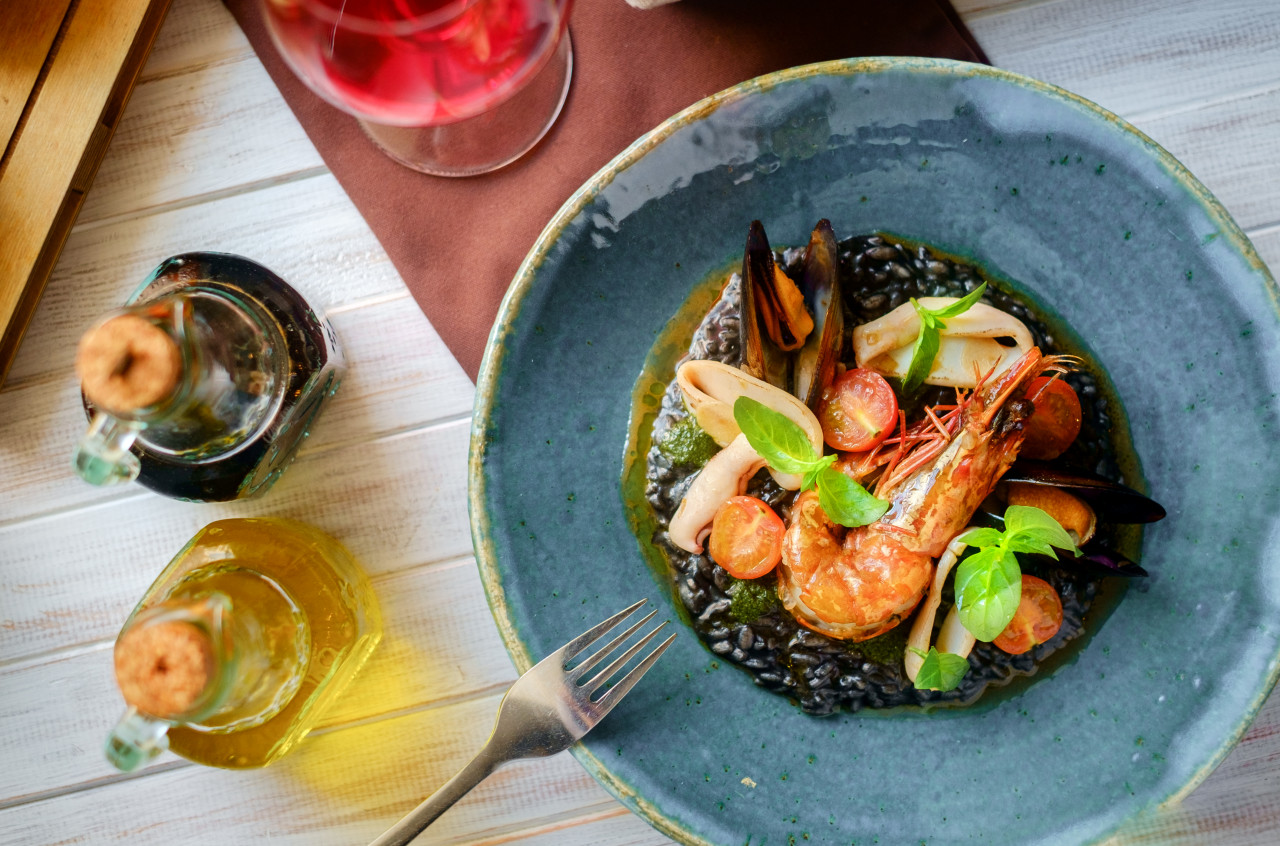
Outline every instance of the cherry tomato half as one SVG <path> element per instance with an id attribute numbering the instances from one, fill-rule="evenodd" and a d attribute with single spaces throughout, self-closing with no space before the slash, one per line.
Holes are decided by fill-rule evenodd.
<path id="1" fill-rule="evenodd" d="M 1027 424 L 1026 435 L 1019 454 L 1026 458 L 1046 460 L 1057 458 L 1073 443 L 1081 430 L 1082 416 L 1080 401 L 1074 389 L 1063 380 L 1039 377 L 1029 383 L 1026 396 L 1034 402 L 1035 410 Z"/>
<path id="2" fill-rule="evenodd" d="M 772 570 L 780 562 L 782 541 L 785 533 L 785 524 L 768 504 L 752 496 L 734 496 L 721 505 L 714 518 L 708 548 L 711 559 L 735 578 L 748 579 L 759 578 Z"/>
<path id="3" fill-rule="evenodd" d="M 836 378 L 824 391 L 817 414 L 822 427 L 825 442 L 834 449 L 846 451 L 862 451 L 871 449 L 890 435 L 897 421 L 898 405 L 894 391 L 885 379 L 874 371 L 859 368 L 849 370 Z"/>
<path id="4" fill-rule="evenodd" d="M 1033 576 L 1023 575 L 1020 602 L 1013 619 L 1003 632 L 993 641 L 994 645 L 1009 654 L 1023 654 L 1036 645 L 1051 639 L 1060 629 L 1063 618 L 1062 604 L 1056 590 L 1045 581 Z"/>

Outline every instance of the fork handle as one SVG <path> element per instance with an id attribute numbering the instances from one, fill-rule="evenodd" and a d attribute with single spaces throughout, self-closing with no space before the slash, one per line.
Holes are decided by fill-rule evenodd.
<path id="1" fill-rule="evenodd" d="M 372 842 L 369 846 L 405 846 L 415 839 L 420 833 L 468 792 L 494 771 L 502 761 L 496 760 L 490 752 L 490 748 L 487 744 L 464 768 L 382 835 Z"/>

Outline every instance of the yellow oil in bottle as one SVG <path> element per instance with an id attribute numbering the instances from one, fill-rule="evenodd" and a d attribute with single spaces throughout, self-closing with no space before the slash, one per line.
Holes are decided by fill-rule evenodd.
<path id="1" fill-rule="evenodd" d="M 266 765 L 289 751 L 314 727 L 328 706 L 351 681 L 381 638 L 381 617 L 366 576 L 343 546 L 323 532 L 295 521 L 261 518 L 222 520 L 205 527 L 178 554 L 144 596 L 121 634 L 121 643 L 140 613 L 145 624 L 148 609 L 196 607 L 213 597 L 224 609 L 214 641 L 226 650 L 216 663 L 199 712 L 181 716 L 149 715 L 168 722 L 168 748 L 191 761 L 220 767 L 243 768 Z"/>

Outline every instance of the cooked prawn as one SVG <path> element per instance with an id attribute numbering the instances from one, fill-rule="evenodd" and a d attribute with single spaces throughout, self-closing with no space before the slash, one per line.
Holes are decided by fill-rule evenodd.
<path id="1" fill-rule="evenodd" d="M 876 485 L 876 495 L 890 501 L 890 508 L 878 522 L 848 530 L 827 519 L 814 492 L 805 492 L 795 501 L 783 546 L 778 589 L 783 604 L 802 624 L 832 637 L 860 641 L 887 632 L 908 616 L 919 602 L 933 575 L 933 561 L 964 526 L 1016 457 L 1024 437 L 1024 424 L 1035 407 L 1024 396 L 1028 381 L 1044 372 L 1065 370 L 1072 360 L 1064 356 L 1045 357 L 1035 346 L 988 385 L 980 384 L 944 416 L 932 415 L 925 426 L 901 430 L 899 449 L 890 457 Z"/>

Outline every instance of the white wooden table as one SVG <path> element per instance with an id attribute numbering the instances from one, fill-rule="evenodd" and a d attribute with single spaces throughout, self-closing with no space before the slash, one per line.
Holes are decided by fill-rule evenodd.
<path id="1" fill-rule="evenodd" d="M 490 618 L 472 556 L 465 502 L 467 440 L 474 387 L 424 318 L 373 236 L 309 142 L 219 0 L 176 0 L 0 398 L 0 842 L 7 844 L 129 842 L 133 844 L 364 844 L 461 766 L 487 736 L 500 694 L 516 676 Z M 202 525 L 225 516 L 282 514 L 315 523 L 343 540 L 371 571 L 386 612 L 386 637 L 356 689 L 299 752 L 264 771 L 229 772 L 200 768 L 169 755 L 128 777 L 111 770 L 100 749 L 121 707 L 111 674 L 111 642 L 129 609 L 169 557 Z M 349 377 L 292 469 L 265 499 L 249 504 L 198 506 L 165 500 L 135 486 L 99 490 L 71 476 L 68 455 L 83 425 L 72 367 L 75 339 L 95 316 L 118 304 L 162 257 L 195 248 L 255 256 L 290 280 L 331 317 L 349 353 Z M 1173 152 L 1219 196 L 1273 268 L 1280 268 L 1280 1 L 1250 0 L 960 0 L 956 5 L 995 64 L 1065 86 L 1126 117 Z M 669 842 L 613 800 L 567 755 L 514 765 L 488 780 L 431 828 L 429 843 L 652 844 Z M 1275 695 L 1226 764 L 1179 806 L 1125 829 L 1119 843 L 1280 843 L 1280 695 Z"/>

